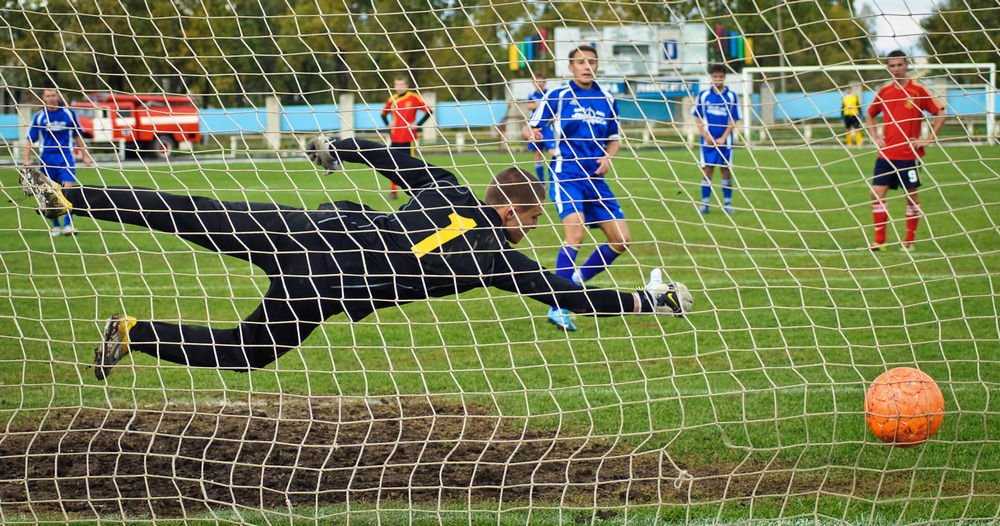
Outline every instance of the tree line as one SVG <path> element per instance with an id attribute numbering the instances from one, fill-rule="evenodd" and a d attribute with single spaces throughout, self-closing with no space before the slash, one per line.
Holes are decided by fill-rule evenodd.
<path id="1" fill-rule="evenodd" d="M 191 93 L 206 107 L 261 105 L 264 97 L 277 95 L 284 104 L 333 102 L 341 92 L 353 92 L 359 101 L 383 101 L 397 75 L 409 76 L 420 88 L 437 90 L 439 100 L 502 100 L 508 79 L 529 76 L 534 68 L 552 74 L 551 56 L 516 72 L 508 68 L 508 45 L 546 28 L 550 39 L 556 26 L 704 23 L 712 33 L 718 25 L 752 38 L 756 66 L 870 63 L 877 58 L 872 43 L 873 18 L 858 15 L 851 0 L 764 3 L 754 0 L 682 0 L 659 2 L 536 2 L 428 0 L 309 0 L 173 0 L 165 3 L 142 0 L 10 0 L 0 11 L 3 24 L 0 43 L 7 53 L 0 70 L 8 87 L 29 88 L 56 86 L 69 92 L 103 91 Z M 1000 18 L 993 0 L 947 0 L 941 5 L 992 4 L 994 9 L 958 9 L 925 19 L 926 47 L 951 61 L 997 60 L 996 28 Z M 954 28 L 978 23 L 994 30 L 965 33 Z"/>

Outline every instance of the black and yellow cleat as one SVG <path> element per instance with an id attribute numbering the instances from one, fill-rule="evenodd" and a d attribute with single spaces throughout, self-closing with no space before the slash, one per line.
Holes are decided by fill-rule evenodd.
<path id="1" fill-rule="evenodd" d="M 135 318 L 120 314 L 115 314 L 107 322 L 101 345 L 95 349 L 95 374 L 98 380 L 106 379 L 112 367 L 118 363 L 129 351 L 128 344 L 129 340 L 128 336 L 130 329 L 138 323 Z"/>
<path id="2" fill-rule="evenodd" d="M 36 200 L 39 213 L 46 218 L 53 219 L 69 213 L 72 209 L 72 205 L 63 194 L 60 186 L 39 169 L 32 167 L 19 168 L 20 184 L 26 196 L 33 196 Z"/>

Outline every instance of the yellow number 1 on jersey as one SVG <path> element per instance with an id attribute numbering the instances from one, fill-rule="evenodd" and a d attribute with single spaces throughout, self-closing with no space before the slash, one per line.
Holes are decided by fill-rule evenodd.
<path id="1" fill-rule="evenodd" d="M 451 223 L 447 226 L 433 233 L 410 248 L 418 259 L 448 242 L 463 234 L 477 225 L 476 220 L 460 216 L 456 213 L 451 213 L 449 216 Z"/>

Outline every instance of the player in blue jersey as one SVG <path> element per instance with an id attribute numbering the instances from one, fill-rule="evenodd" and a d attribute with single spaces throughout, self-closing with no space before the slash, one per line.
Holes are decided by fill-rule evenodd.
<path id="1" fill-rule="evenodd" d="M 542 127 L 551 124 L 556 150 L 550 177 L 550 197 L 556 205 L 565 230 L 565 240 L 557 256 L 556 273 L 580 285 L 604 270 L 620 255 L 626 251 L 631 238 L 622 210 L 604 178 L 610 169 L 612 160 L 619 150 L 618 108 L 615 100 L 594 81 L 598 66 L 597 52 L 592 46 L 579 46 L 569 54 L 569 69 L 574 78 L 567 85 L 548 91 L 529 120 L 527 126 L 535 141 L 542 140 Z M 599 246 L 578 269 L 575 262 L 578 250 L 583 241 L 586 226 L 602 229 L 608 242 Z M 564 330 L 577 330 L 565 309 L 554 308 L 549 311 L 549 321 Z"/>
<path id="2" fill-rule="evenodd" d="M 735 213 L 732 204 L 732 176 L 731 172 L 733 148 L 733 133 L 737 122 L 741 119 L 738 98 L 735 92 L 725 86 L 726 66 L 714 65 L 709 70 L 712 86 L 700 92 L 692 111 L 701 136 L 701 156 L 700 163 L 703 173 L 701 214 L 708 214 L 712 189 L 711 185 L 714 169 L 718 166 L 721 176 L 724 211 L 730 214 Z"/>
<path id="3" fill-rule="evenodd" d="M 80 123 L 75 113 L 69 108 L 64 106 L 59 91 L 55 89 L 44 89 L 42 97 L 44 108 L 32 117 L 24 150 L 23 163 L 26 167 L 31 165 L 33 147 L 35 143 L 41 142 L 40 166 L 49 178 L 64 187 L 72 186 L 77 183 L 73 150 L 75 144 L 82 152 L 84 163 L 88 166 L 92 166 L 92 160 L 84 145 Z M 52 218 L 52 236 L 75 234 L 76 230 L 73 226 L 69 213 L 63 215 L 62 226 L 58 217 Z"/>
<path id="4" fill-rule="evenodd" d="M 544 126 L 542 129 L 542 141 L 538 142 L 534 141 L 529 127 L 525 129 L 524 138 L 529 141 L 528 150 L 534 152 L 534 162 L 535 172 L 539 179 L 545 181 L 545 163 L 547 159 L 551 159 L 555 154 L 555 145 L 553 138 L 552 130 L 550 126 Z M 535 91 L 528 96 L 527 108 L 531 114 L 537 109 L 539 100 L 544 99 L 546 79 L 545 74 L 537 70 L 534 75 L 534 81 Z"/>

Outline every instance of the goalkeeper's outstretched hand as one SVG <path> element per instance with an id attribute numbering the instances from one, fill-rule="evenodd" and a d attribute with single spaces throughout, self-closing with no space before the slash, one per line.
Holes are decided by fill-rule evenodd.
<path id="1" fill-rule="evenodd" d="M 332 141 L 327 135 L 321 134 L 310 139 L 307 143 L 305 149 L 306 156 L 315 164 L 327 170 L 327 175 L 342 168 L 342 164 L 338 158 L 331 152 Z"/>
<path id="2" fill-rule="evenodd" d="M 691 310 L 693 302 L 693 297 L 686 286 L 681 283 L 664 283 L 662 279 L 662 270 L 657 268 L 651 271 L 649 280 L 644 289 L 650 296 L 654 310 L 656 314 L 682 316 Z"/>

